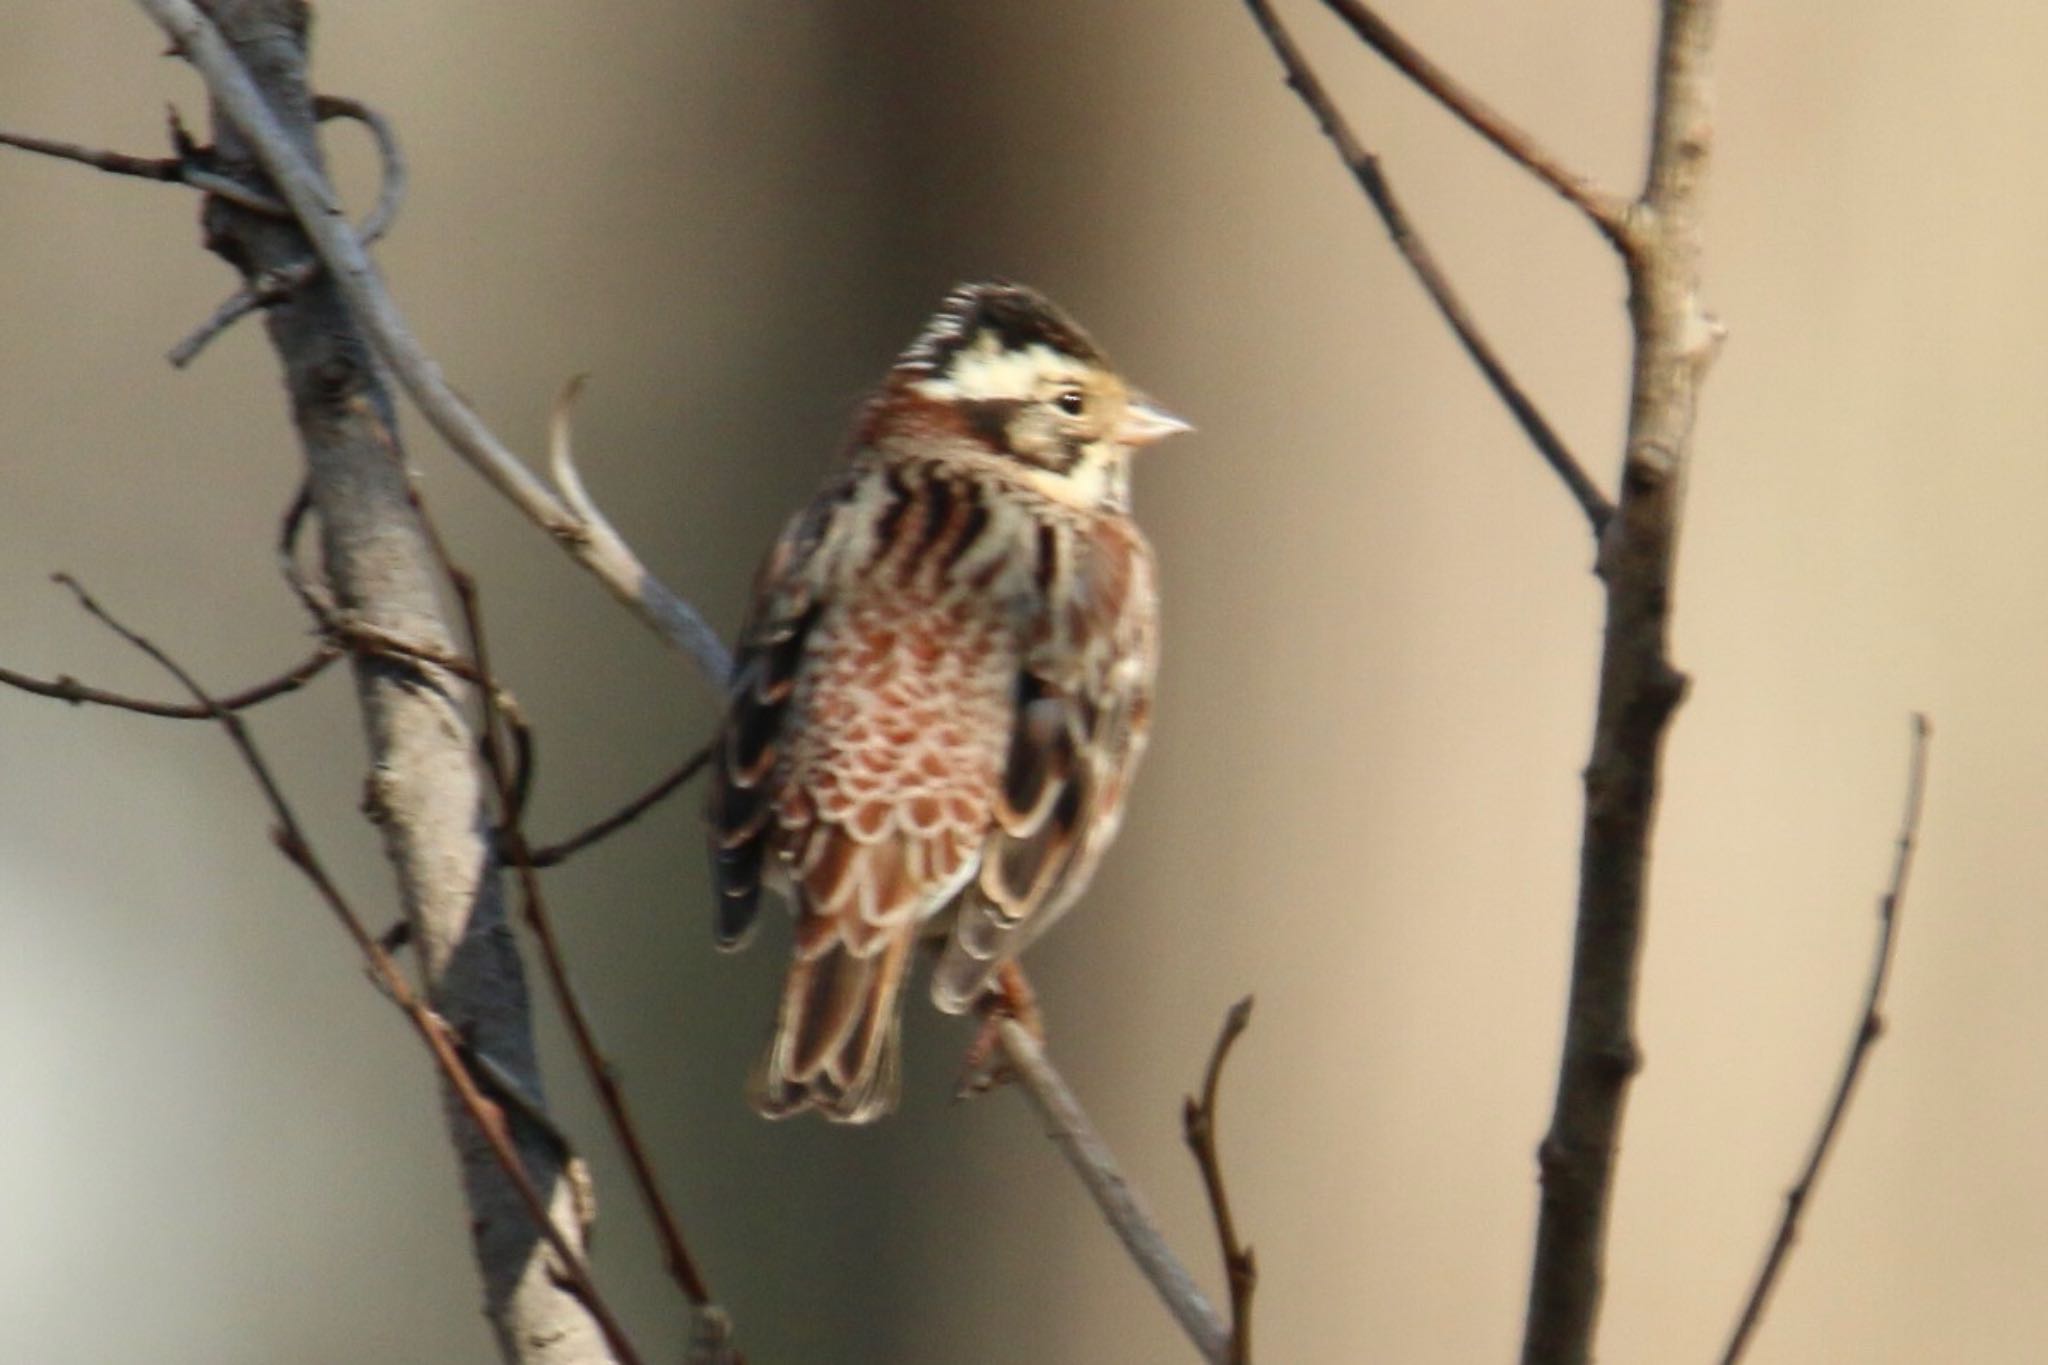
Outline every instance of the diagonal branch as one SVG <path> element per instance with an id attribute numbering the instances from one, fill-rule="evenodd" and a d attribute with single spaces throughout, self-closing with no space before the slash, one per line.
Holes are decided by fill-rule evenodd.
<path id="1" fill-rule="evenodd" d="M 1047 1134 L 1062 1151 L 1139 1268 L 1203 1356 L 1211 1365 L 1226 1365 L 1230 1360 L 1230 1334 L 1187 1270 L 1170 1249 L 1149 1210 L 1124 1175 L 1065 1080 L 1052 1065 L 1041 1043 L 1017 1019 L 1000 1018 L 1000 1041 L 1024 1089 L 1046 1124 Z"/>
<path id="2" fill-rule="evenodd" d="M 1528 133 L 1457 82 L 1359 0 L 1323 0 L 1361 40 L 1492 145 L 1582 211 L 1609 240 L 1620 242 L 1631 202 L 1597 185 L 1591 178 L 1570 169 Z"/>
<path id="3" fill-rule="evenodd" d="M 1470 356 L 1549 466 L 1566 485 L 1598 537 L 1615 510 L 1493 349 L 1396 199 L 1375 155 L 1364 147 L 1267 0 L 1246 0 L 1247 6 L 1285 69 L 1287 83 L 1302 98 L 1379 214 L 1394 243 Z"/>
<path id="4" fill-rule="evenodd" d="M 715 686 L 723 687 L 731 660 L 720 638 L 691 605 L 656 579 L 621 537 L 577 514 L 496 437 L 468 403 L 451 387 L 414 335 L 354 232 L 347 225 L 324 175 L 302 154 L 258 92 L 251 77 L 208 16 L 189 0 L 137 0 L 204 80 L 212 97 L 236 126 L 320 256 L 356 322 L 429 421 L 457 454 L 658 632 L 690 656 Z"/>
<path id="5" fill-rule="evenodd" d="M 1800 1221 L 1816 1186 L 1824 1163 L 1835 1142 L 1866 1061 L 1884 1029 L 1882 1007 L 1897 938 L 1898 921 L 1919 832 L 1926 780 L 1930 727 L 1924 715 L 1913 716 L 1912 743 L 1904 813 L 1896 841 L 1890 883 L 1878 903 L 1878 936 L 1871 974 L 1848 1052 L 1830 1103 L 1801 1172 L 1785 1198 L 1782 1217 L 1722 1358 L 1722 1365 L 1735 1365 L 1743 1356 L 1766 1307 L 1778 1277 L 1797 1238 Z"/>
<path id="6" fill-rule="evenodd" d="M 677 767 L 614 812 L 556 843 L 529 849 L 526 856 L 533 867 L 543 869 L 561 864 L 579 852 L 629 825 L 699 774 L 710 760 L 711 746 L 707 744 L 698 748 Z"/>

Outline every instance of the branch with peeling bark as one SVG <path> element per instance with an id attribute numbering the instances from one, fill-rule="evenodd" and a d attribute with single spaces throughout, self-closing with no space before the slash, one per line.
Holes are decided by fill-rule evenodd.
<path id="1" fill-rule="evenodd" d="M 534 749 L 524 723 L 492 673 L 479 591 L 473 576 L 457 564 L 415 489 L 413 499 L 441 570 L 457 596 L 477 677 L 482 759 L 497 792 L 497 847 L 519 881 L 523 917 L 536 940 L 556 1003 L 654 1227 L 668 1272 L 692 1308 L 691 1365 L 744 1365 L 732 1343 L 733 1323 L 713 1299 L 705 1278 L 684 1237 L 680 1221 L 663 1190 L 629 1104 L 616 1066 L 602 1052 L 589 1016 L 571 982 L 566 961 L 541 888 L 537 864 L 528 847 L 522 821 L 533 770 L 530 760 L 516 764 L 508 757 L 504 729 L 514 730 L 513 748 L 530 756 Z"/>

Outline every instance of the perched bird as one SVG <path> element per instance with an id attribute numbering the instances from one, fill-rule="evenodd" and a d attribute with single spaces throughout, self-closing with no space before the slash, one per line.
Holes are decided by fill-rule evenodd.
<path id="1" fill-rule="evenodd" d="M 752 1104 L 770 1118 L 816 1108 L 833 1120 L 862 1124 L 888 1113 L 898 1097 L 901 997 L 915 943 L 931 939 L 939 951 L 931 988 L 939 1009 L 1037 1016 L 1014 958 L 1078 898 L 1115 833 L 1146 735 L 1157 653 L 1155 561 L 1129 510 L 1131 454 L 1189 426 L 1129 387 L 1085 333 L 1047 298 L 1022 286 L 999 282 L 962 286 L 949 296 L 859 415 L 845 460 L 767 554 L 738 646 L 727 716 L 715 746 L 709 810 L 720 946 L 737 947 L 755 919 L 763 885 L 787 899 L 796 918 L 794 950 L 772 1042 L 748 1085 Z"/>

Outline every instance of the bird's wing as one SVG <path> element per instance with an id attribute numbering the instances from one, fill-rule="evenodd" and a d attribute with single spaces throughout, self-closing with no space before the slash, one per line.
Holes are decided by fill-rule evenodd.
<path id="1" fill-rule="evenodd" d="M 1120 822 L 1128 783 L 1145 743 L 1156 658 L 1155 603 L 1150 552 L 1133 530 L 1096 528 L 1060 538 L 1047 596 L 1050 606 L 1039 644 L 1027 653 L 1019 672 L 1007 759 L 977 875 L 960 896 L 958 914 L 933 980 L 934 1002 L 951 1013 L 966 1010 L 982 993 L 992 972 L 1043 932 L 1081 894 Z"/>
<path id="2" fill-rule="evenodd" d="M 775 780 L 783 754 L 786 722 L 811 633 L 829 602 L 829 565 L 820 549 L 830 543 L 832 521 L 846 512 L 856 489 L 851 476 L 831 481 L 809 505 L 790 520 L 764 560 L 756 578 L 752 609 L 738 639 L 724 723 L 713 749 L 707 813 L 717 895 L 716 932 L 721 947 L 736 947 L 755 920 L 778 794 Z"/>

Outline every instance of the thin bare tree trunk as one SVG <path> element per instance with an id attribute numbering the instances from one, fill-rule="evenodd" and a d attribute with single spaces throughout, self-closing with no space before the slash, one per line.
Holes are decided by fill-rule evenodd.
<path id="1" fill-rule="evenodd" d="M 1552 1122 L 1540 1146 L 1542 1198 L 1522 1359 L 1525 1365 L 1583 1365 L 1592 1358 L 1604 1278 L 1614 1167 L 1628 1086 L 1639 1065 L 1634 1021 L 1663 737 L 1687 683 L 1668 655 L 1673 572 L 1699 388 L 1721 335 L 1699 298 L 1702 199 L 1712 146 L 1711 49 L 1715 0 L 1665 0 L 1659 39 L 1649 167 L 1643 192 L 1623 218 L 1620 242 L 1628 266 L 1635 341 L 1629 427 L 1616 513 L 1602 531 L 1599 561 L 1607 608 L 1593 746 L 1587 769 L 1577 925 L 1564 1045 Z"/>
<path id="2" fill-rule="evenodd" d="M 413 661 L 359 654 L 353 660 L 371 762 L 366 804 L 383 834 L 429 997 L 459 1035 L 537 1105 L 541 1093 L 526 984 L 506 913 L 488 828 L 487 793 L 456 680 Z M 267 311 L 268 332 L 280 358 L 320 525 L 325 571 L 340 608 L 385 633 L 446 651 L 452 644 L 436 593 L 434 560 L 408 491 L 391 399 L 345 306 L 324 274 Z M 448 1118 L 464 1184 L 488 1313 L 506 1361 L 552 1365 L 611 1359 L 596 1322 L 550 1272 L 550 1254 L 481 1134 L 449 1095 Z M 304 155 L 318 157 L 306 70 L 307 7 L 303 0 L 216 0 L 211 12 Z M 308 258 L 311 249 L 295 223 L 276 221 L 209 197 L 205 217 L 209 245 L 252 279 Z M 561 1228 L 580 1248 L 581 1234 L 558 1143 L 510 1105 L 507 1111 L 521 1157 Z M 252 184 L 263 181 L 247 143 L 216 108 L 215 137 L 224 170 Z"/>

